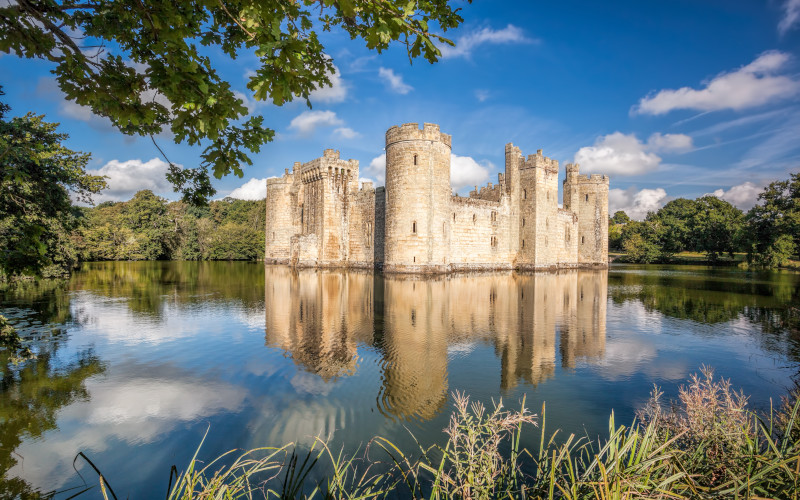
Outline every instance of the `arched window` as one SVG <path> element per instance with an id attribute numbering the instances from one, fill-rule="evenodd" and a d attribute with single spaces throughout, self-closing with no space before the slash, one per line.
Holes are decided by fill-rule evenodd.
<path id="1" fill-rule="evenodd" d="M 412 224 L 412 233 L 416 233 L 417 231 L 417 224 L 415 220 Z"/>

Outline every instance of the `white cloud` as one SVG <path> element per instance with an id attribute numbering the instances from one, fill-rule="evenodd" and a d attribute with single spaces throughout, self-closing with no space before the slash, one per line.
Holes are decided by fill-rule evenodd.
<path id="1" fill-rule="evenodd" d="M 333 135 L 345 139 L 352 139 L 357 138 L 361 136 L 361 134 L 354 130 L 348 127 L 341 127 L 334 130 Z"/>
<path id="2" fill-rule="evenodd" d="M 574 157 L 574 161 L 580 164 L 583 171 L 601 173 L 611 175 L 639 175 L 656 169 L 660 164 L 662 159 L 654 152 L 681 153 L 689 151 L 693 148 L 692 137 L 682 134 L 667 134 L 655 133 L 650 136 L 646 143 L 641 142 L 634 134 L 624 134 L 620 131 L 598 138 L 594 145 L 581 148 Z"/>
<path id="3" fill-rule="evenodd" d="M 642 114 L 661 115 L 677 109 L 691 109 L 703 111 L 713 111 L 725 109 L 740 110 L 791 97 L 800 92 L 800 82 L 785 75 L 775 75 L 788 61 L 791 56 L 787 53 L 776 51 L 769 51 L 763 53 L 751 63 L 732 72 L 722 73 L 707 82 L 705 88 L 698 90 L 686 87 L 675 90 L 662 90 L 653 95 L 642 98 L 633 111 Z"/>
<path id="4" fill-rule="evenodd" d="M 783 6 L 784 14 L 778 26 L 779 32 L 783 35 L 797 24 L 800 19 L 800 0 L 786 0 Z"/>
<path id="5" fill-rule="evenodd" d="M 454 190 L 458 190 L 467 187 L 484 184 L 488 179 L 492 165 L 488 162 L 484 165 L 479 163 L 471 157 L 451 154 L 451 186 Z M 373 178 L 377 179 L 378 184 L 385 184 L 385 178 L 386 162 L 385 153 L 372 159 L 367 167 L 362 173 L 368 175 Z"/>
<path id="6" fill-rule="evenodd" d="M 693 147 L 693 142 L 690 136 L 682 134 L 668 134 L 654 133 L 648 138 L 647 145 L 650 150 L 656 152 L 683 152 L 690 151 Z"/>
<path id="7" fill-rule="evenodd" d="M 402 76 L 394 73 L 392 69 L 381 67 L 379 70 L 379 76 L 387 87 L 394 92 L 404 95 L 409 93 L 414 88 L 402 81 Z"/>
<path id="8" fill-rule="evenodd" d="M 256 178 L 252 178 L 241 186 L 235 189 L 230 194 L 226 195 L 231 198 L 246 200 L 262 200 L 266 198 L 266 178 L 260 179 Z"/>
<path id="9" fill-rule="evenodd" d="M 365 173 L 376 179 L 379 186 L 385 184 L 385 180 L 386 158 L 385 153 L 372 159 L 366 169 L 361 173 Z"/>
<path id="10" fill-rule="evenodd" d="M 471 157 L 451 154 L 451 164 L 450 175 L 451 187 L 457 191 L 465 187 L 472 186 L 479 186 L 483 184 L 488 180 L 490 168 L 482 165 L 477 162 Z"/>
<path id="11" fill-rule="evenodd" d="M 475 95 L 476 99 L 480 102 L 484 102 L 485 101 L 490 97 L 490 93 L 488 90 L 482 89 L 476 89 L 475 91 Z"/>
<path id="12" fill-rule="evenodd" d="M 343 102 L 347 98 L 348 87 L 346 83 L 341 77 L 341 73 L 338 67 L 334 66 L 335 72 L 331 73 L 327 75 L 332 85 L 319 88 L 310 93 L 309 98 L 312 102 L 333 103 Z"/>
<path id="13" fill-rule="evenodd" d="M 648 146 L 640 141 L 634 134 L 627 135 L 620 132 L 616 132 L 597 139 L 594 145 L 581 148 L 574 157 L 574 161 L 580 164 L 584 172 L 594 172 L 612 175 L 636 175 L 654 170 L 661 163 L 661 158 L 655 154 L 647 151 Z"/>
<path id="14" fill-rule="evenodd" d="M 156 193 L 171 191 L 172 186 L 165 177 L 168 170 L 169 165 L 161 159 L 155 158 L 145 162 L 137 159 L 124 161 L 116 160 L 111 160 L 99 169 L 86 171 L 92 175 L 102 175 L 107 177 L 108 188 L 92 198 L 97 203 L 107 201 L 116 201 L 129 200 L 137 191 L 148 189 Z"/>
<path id="15" fill-rule="evenodd" d="M 641 220 L 646 216 L 648 212 L 656 211 L 666 203 L 667 199 L 666 191 L 662 188 L 650 189 L 644 189 L 637 191 L 635 187 L 631 187 L 626 190 L 615 188 L 609 190 L 609 213 L 612 214 L 619 210 L 625 211 L 627 215 L 636 220 Z"/>
<path id="16" fill-rule="evenodd" d="M 535 43 L 537 40 L 526 37 L 522 29 L 511 24 L 501 30 L 494 30 L 488 27 L 473 31 L 459 37 L 455 41 L 455 48 L 448 45 L 443 45 L 439 47 L 443 58 L 455 58 L 460 57 L 467 58 L 471 57 L 473 50 L 481 45 L 488 44 L 506 44 Z"/>
<path id="17" fill-rule="evenodd" d="M 756 204 L 758 196 L 763 190 L 763 188 L 751 182 L 745 182 L 741 184 L 733 186 L 726 191 L 722 189 L 718 189 L 710 194 L 726 201 L 743 210 L 748 210 Z"/>
<path id="18" fill-rule="evenodd" d="M 317 127 L 342 125 L 343 121 L 337 117 L 336 113 L 332 111 L 304 111 L 290 122 L 289 128 L 295 130 L 302 135 L 307 136 L 313 134 Z"/>

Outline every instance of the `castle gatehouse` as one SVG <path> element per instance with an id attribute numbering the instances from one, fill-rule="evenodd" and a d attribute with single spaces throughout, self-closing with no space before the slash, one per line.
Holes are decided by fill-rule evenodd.
<path id="1" fill-rule="evenodd" d="M 305 267 L 336 267 L 381 268 L 386 272 L 437 273 L 463 270 L 527 270 L 608 266 L 608 204 L 609 178 L 604 175 L 580 175 L 578 164 L 567 164 L 563 188 L 563 208 L 558 205 L 558 162 L 542 155 L 542 149 L 526 157 L 512 143 L 505 146 L 505 173 L 498 174 L 498 183 L 477 188 L 466 197 L 454 195 L 450 185 L 451 136 L 440 131 L 439 125 L 411 123 L 392 127 L 386 133 L 386 187 L 374 187 L 370 182 L 359 183 L 359 161 L 341 159 L 338 151 L 327 149 L 321 157 L 304 164 L 297 162 L 279 178 L 267 179 L 266 262 Z"/>

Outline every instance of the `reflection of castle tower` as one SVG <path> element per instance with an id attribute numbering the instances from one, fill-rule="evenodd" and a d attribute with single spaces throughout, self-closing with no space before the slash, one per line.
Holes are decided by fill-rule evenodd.
<path id="1" fill-rule="evenodd" d="M 291 271 L 287 268 L 268 266 L 265 273 L 266 333 L 266 343 L 283 349 L 299 364 L 326 379 L 342 375 L 351 374 L 355 371 L 357 343 L 371 342 L 370 329 L 372 318 L 372 275 L 363 273 Z"/>
<path id="2" fill-rule="evenodd" d="M 326 378 L 351 374 L 355 371 L 358 344 L 374 344 L 382 354 L 382 385 L 378 399 L 381 410 L 402 418 L 431 419 L 445 407 L 449 390 L 448 363 L 450 349 L 480 342 L 492 343 L 501 361 L 500 387 L 507 391 L 522 381 L 537 385 L 554 376 L 558 353 L 563 367 L 572 369 L 580 359 L 591 361 L 605 355 L 607 272 L 600 270 L 521 275 L 512 273 L 500 274 L 459 275 L 429 279 L 388 276 L 381 278 L 370 273 L 291 271 L 287 268 L 268 266 L 266 272 L 266 320 L 267 344 L 285 349 L 296 363 Z"/>
<path id="3" fill-rule="evenodd" d="M 383 409 L 391 413 L 405 418 L 413 417 L 429 420 L 442 410 L 447 400 L 447 354 L 449 326 L 448 321 L 447 282 L 439 280 L 410 280 L 386 277 L 384 283 L 384 337 L 382 345 L 384 354 L 384 373 L 381 400 Z"/>

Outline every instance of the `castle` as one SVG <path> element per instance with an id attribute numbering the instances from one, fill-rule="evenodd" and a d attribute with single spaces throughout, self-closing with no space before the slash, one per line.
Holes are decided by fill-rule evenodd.
<path id="1" fill-rule="evenodd" d="M 280 178 L 267 179 L 266 261 L 302 267 L 336 267 L 381 268 L 386 272 L 417 273 L 438 273 L 463 270 L 538 269 L 608 266 L 608 205 L 609 177 L 602 175 L 580 176 L 578 165 L 568 164 L 563 185 L 563 209 L 558 206 L 558 162 L 542 155 L 542 151 L 524 157 L 520 149 L 508 143 L 505 148 L 505 173 L 498 174 L 498 183 L 473 190 L 467 198 L 452 194 L 450 181 L 451 136 L 440 131 L 439 125 L 409 123 L 386 131 L 386 186 L 375 188 L 367 181 L 359 188 L 359 161 L 341 159 L 338 151 L 326 149 L 322 157 L 303 164 L 298 162 Z"/>

